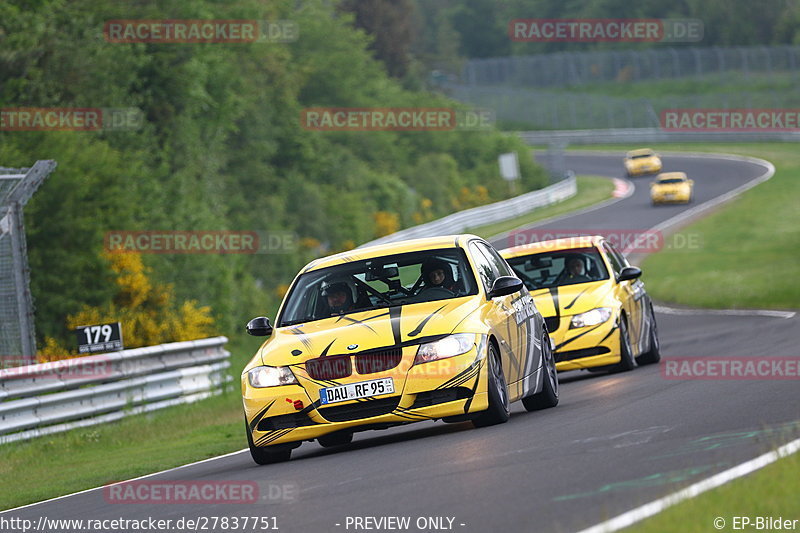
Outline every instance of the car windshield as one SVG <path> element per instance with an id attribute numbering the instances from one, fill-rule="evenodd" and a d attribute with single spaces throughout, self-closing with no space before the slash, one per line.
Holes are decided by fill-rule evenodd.
<path id="1" fill-rule="evenodd" d="M 660 184 L 669 184 L 680 183 L 684 181 L 684 179 L 682 178 L 665 178 L 663 179 L 659 179 L 658 182 Z"/>
<path id="2" fill-rule="evenodd" d="M 451 248 L 399 254 L 346 263 L 302 274 L 288 295 L 278 323 L 280 327 L 309 322 L 349 313 L 437 300 L 442 300 L 477 294 L 477 285 L 463 250 L 459 248 Z"/>
<path id="3" fill-rule="evenodd" d="M 593 247 L 576 249 L 562 250 L 517 257 L 506 260 L 529 290 L 534 290 L 603 280 L 608 279 L 608 272 L 599 252 Z"/>
<path id="4" fill-rule="evenodd" d="M 636 154 L 629 157 L 632 159 L 634 159 L 647 158 L 651 157 L 655 154 L 651 153 L 644 153 L 642 154 Z"/>

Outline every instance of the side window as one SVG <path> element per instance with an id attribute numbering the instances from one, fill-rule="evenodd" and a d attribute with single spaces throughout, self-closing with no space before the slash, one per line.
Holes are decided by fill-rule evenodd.
<path id="1" fill-rule="evenodd" d="M 626 266 L 624 258 L 622 258 L 610 244 L 606 242 L 603 243 L 604 250 L 608 257 L 614 271 L 617 275 L 621 272 L 622 268 Z"/>
<path id="2" fill-rule="evenodd" d="M 490 290 L 494 281 L 499 275 L 495 270 L 492 264 L 478 246 L 476 242 L 471 242 L 470 247 L 471 253 L 480 277 L 486 291 Z"/>
<path id="3" fill-rule="evenodd" d="M 500 276 L 515 276 L 515 275 L 501 256 L 492 248 L 482 243 L 478 242 L 476 244 L 484 253 Z"/>

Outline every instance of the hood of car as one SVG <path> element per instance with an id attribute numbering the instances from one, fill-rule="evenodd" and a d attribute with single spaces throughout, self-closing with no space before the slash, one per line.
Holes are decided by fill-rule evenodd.
<path id="1" fill-rule="evenodd" d="M 633 167 L 635 168 L 643 166 L 658 166 L 658 160 L 653 156 L 645 158 L 629 159 L 628 158 L 625 162 L 628 167 Z"/>
<path id="2" fill-rule="evenodd" d="M 272 335 L 259 351 L 263 365 L 278 366 L 297 364 L 316 357 L 332 355 L 353 354 L 377 348 L 422 342 L 429 337 L 450 334 L 462 320 L 479 306 L 476 295 L 460 298 L 405 305 L 353 313 L 275 329 Z"/>
<path id="3" fill-rule="evenodd" d="M 539 289 L 531 292 L 538 310 L 545 317 L 576 315 L 598 307 L 611 307 L 610 295 L 611 296 L 613 279 L 600 281 L 555 287 L 548 289 Z"/>

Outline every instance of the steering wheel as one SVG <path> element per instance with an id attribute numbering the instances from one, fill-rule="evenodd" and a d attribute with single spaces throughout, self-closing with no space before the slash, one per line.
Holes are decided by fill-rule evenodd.
<path id="1" fill-rule="evenodd" d="M 450 298 L 454 296 L 453 292 L 443 287 L 438 286 L 436 287 L 426 287 L 421 290 L 417 295 L 417 297 L 422 297 L 423 295 L 429 299 L 433 299 Z M 435 298 L 438 296 L 440 298 Z"/>

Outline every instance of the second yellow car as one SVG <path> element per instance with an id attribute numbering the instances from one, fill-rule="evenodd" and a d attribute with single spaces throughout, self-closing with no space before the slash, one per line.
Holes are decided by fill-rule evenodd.
<path id="1" fill-rule="evenodd" d="M 629 151 L 626 155 L 624 162 L 627 176 L 630 177 L 649 174 L 656 174 L 662 170 L 662 163 L 659 154 L 655 153 L 652 149 L 647 148 Z"/>
<path id="2" fill-rule="evenodd" d="M 501 251 L 509 264 L 526 285 L 545 320 L 549 333 L 555 344 L 556 368 L 561 371 L 580 369 L 622 371 L 631 370 L 638 364 L 657 363 L 660 359 L 659 343 L 653 306 L 641 280 L 641 270 L 630 265 L 611 243 L 599 236 L 587 236 L 552 240 L 519 246 Z"/>
<path id="3" fill-rule="evenodd" d="M 670 172 L 659 174 L 656 178 L 656 180 L 651 183 L 650 190 L 651 201 L 653 205 L 664 203 L 688 203 L 692 201 L 693 197 L 693 189 L 694 181 L 688 178 L 686 174 L 682 172 Z"/>

